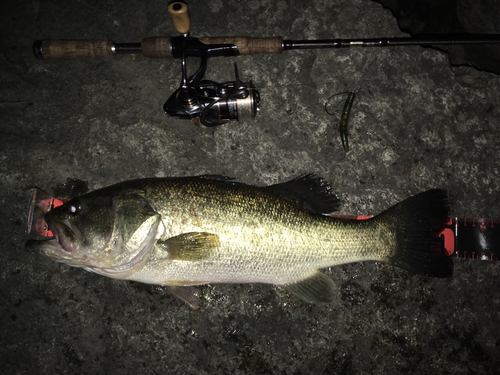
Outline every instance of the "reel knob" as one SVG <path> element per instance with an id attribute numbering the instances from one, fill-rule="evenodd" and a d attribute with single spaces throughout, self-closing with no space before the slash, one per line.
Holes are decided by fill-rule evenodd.
<path id="1" fill-rule="evenodd" d="M 170 13 L 174 26 L 178 32 L 184 35 L 188 34 L 190 30 L 190 19 L 188 11 L 188 6 L 185 2 L 181 1 L 174 1 L 169 3 L 168 8 L 168 12 Z"/>

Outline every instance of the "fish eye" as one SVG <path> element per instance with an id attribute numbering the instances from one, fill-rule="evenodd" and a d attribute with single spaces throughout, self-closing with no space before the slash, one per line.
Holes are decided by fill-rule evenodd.
<path id="1" fill-rule="evenodd" d="M 81 209 L 81 201 L 77 199 L 69 202 L 68 206 L 68 210 L 70 214 L 74 214 L 75 215 L 80 213 Z"/>

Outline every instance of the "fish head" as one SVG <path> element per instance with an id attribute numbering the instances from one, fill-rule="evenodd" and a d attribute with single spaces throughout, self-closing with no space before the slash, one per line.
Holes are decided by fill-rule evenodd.
<path id="1" fill-rule="evenodd" d="M 148 254 L 153 247 L 160 221 L 160 216 L 143 197 L 135 193 L 108 194 L 97 191 L 69 201 L 45 214 L 44 218 L 54 237 L 48 240 L 31 240 L 27 242 L 26 249 L 31 252 L 39 254 L 47 258 L 75 267 L 79 267 L 111 277 L 122 278 L 134 273 L 145 263 Z"/>

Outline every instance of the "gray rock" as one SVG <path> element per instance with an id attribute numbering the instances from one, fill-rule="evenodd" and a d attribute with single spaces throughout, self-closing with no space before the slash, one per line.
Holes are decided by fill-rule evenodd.
<path id="1" fill-rule="evenodd" d="M 221 82 L 232 80 L 233 63 L 237 61 L 242 80 L 252 79 L 261 92 L 263 106 L 255 121 L 199 129 L 189 121 L 166 117 L 160 107 L 180 82 L 180 63 L 176 60 L 151 60 L 138 56 L 76 61 L 37 61 L 30 48 L 36 39 L 108 39 L 120 42 L 137 42 L 147 36 L 176 34 L 168 15 L 166 2 L 108 1 L 20 1 L 1 4 L 0 102 L 2 134 L 0 138 L 1 222 L 4 238 L 0 259 L 0 310 L 1 314 L 0 359 L 4 373 L 162 373 L 233 374 L 258 373 L 369 373 L 374 374 L 417 373 L 489 374 L 499 369 L 499 262 L 456 259 L 454 277 L 442 280 L 425 278 L 375 262 L 342 265 L 325 271 L 338 284 L 343 298 L 329 306 L 310 306 L 279 289 L 264 285 L 209 285 L 201 288 L 201 309 L 192 310 L 159 287 L 109 279 L 48 261 L 24 252 L 26 223 L 33 185 L 63 197 L 133 178 L 223 173 L 247 184 L 272 184 L 312 171 L 332 182 L 343 201 L 341 214 L 374 214 L 411 195 L 430 188 L 446 188 L 451 196 L 453 216 L 499 218 L 500 83 L 497 76 L 467 67 L 453 68 L 443 52 L 417 47 L 406 48 L 287 51 L 280 55 L 260 55 L 210 60 L 206 77 Z M 404 36 L 390 12 L 369 0 L 335 1 L 217 1 L 189 1 L 193 36 L 282 36 L 289 39 L 349 37 Z M 338 131 L 338 115 L 328 116 L 323 107 L 332 94 L 348 90 L 358 93 L 349 119 L 350 153 L 343 152 Z M 191 59 L 189 69 L 194 69 L 198 61 Z"/>

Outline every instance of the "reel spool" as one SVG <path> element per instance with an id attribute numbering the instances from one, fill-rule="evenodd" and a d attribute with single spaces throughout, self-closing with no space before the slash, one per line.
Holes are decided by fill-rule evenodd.
<path id="1" fill-rule="evenodd" d="M 215 127 L 229 122 L 253 119 L 260 108 L 260 94 L 251 81 L 246 83 L 241 82 L 238 77 L 237 67 L 235 62 L 236 80 L 234 81 L 223 83 L 207 80 L 203 80 L 196 84 L 189 85 L 188 90 L 183 90 L 182 86 L 172 94 L 163 107 L 166 113 L 172 116 L 177 116 L 184 119 L 193 119 L 196 123 L 198 122 L 207 127 Z"/>

